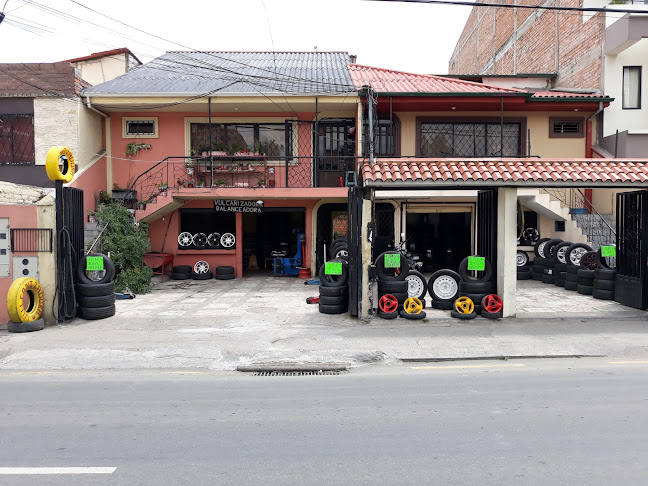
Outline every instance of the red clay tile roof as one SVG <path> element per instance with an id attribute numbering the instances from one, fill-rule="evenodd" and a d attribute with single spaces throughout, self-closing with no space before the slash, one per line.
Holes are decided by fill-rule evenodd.
<path id="1" fill-rule="evenodd" d="M 467 159 L 447 159 L 413 158 L 411 159 L 377 159 L 375 165 L 365 160 L 361 165 L 361 174 L 366 185 L 408 185 L 412 183 L 431 185 L 442 184 L 457 186 L 457 183 L 469 185 L 510 186 L 541 186 L 562 185 L 588 187 L 603 185 L 608 186 L 648 184 L 648 160 L 626 159 L 539 159 L 519 158 Z"/>
<path id="2" fill-rule="evenodd" d="M 480 83 L 438 76 L 409 73 L 355 64 L 350 64 L 349 71 L 354 84 L 359 90 L 362 86 L 369 85 L 376 91 L 382 93 L 420 93 L 439 94 L 444 93 L 469 94 L 489 94 L 528 95 L 528 92 L 517 89 L 494 87 Z"/>
<path id="3" fill-rule="evenodd" d="M 72 96 L 76 93 L 75 84 L 75 68 L 68 63 L 32 63 L 26 64 L 13 63 L 9 64 L 0 64 L 0 97 L 40 97 L 63 96 Z"/>

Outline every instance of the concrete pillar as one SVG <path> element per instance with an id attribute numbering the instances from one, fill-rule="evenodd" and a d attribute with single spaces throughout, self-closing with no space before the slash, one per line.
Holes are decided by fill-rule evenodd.
<path id="1" fill-rule="evenodd" d="M 58 305 L 54 298 L 56 291 L 57 277 L 56 267 L 57 245 L 55 198 L 50 194 L 36 203 L 38 228 L 53 230 L 52 252 L 38 252 L 38 266 L 39 282 L 42 288 L 45 302 L 42 315 L 45 321 L 49 325 L 57 324 L 57 316 L 52 311 L 53 308 L 57 309 Z"/>
<path id="2" fill-rule="evenodd" d="M 516 296 L 517 274 L 516 256 L 517 246 L 517 188 L 498 188 L 498 210 L 497 223 L 498 227 L 497 242 L 497 294 L 503 299 L 503 317 L 514 317 L 516 313 Z"/>
<path id="3" fill-rule="evenodd" d="M 236 211 L 235 216 L 235 233 L 236 237 L 235 254 L 236 261 L 235 266 L 236 277 L 240 279 L 243 275 L 243 220 L 242 213 Z"/>
<path id="4" fill-rule="evenodd" d="M 368 240 L 367 226 L 372 220 L 372 204 L 371 199 L 363 199 L 362 204 L 361 233 L 362 259 L 362 293 L 361 306 L 359 316 L 362 320 L 370 317 L 369 313 L 371 309 L 370 300 L 370 291 L 368 270 L 371 263 L 371 244 Z M 367 189 L 370 191 L 373 189 Z M 375 238 L 375 234 L 372 236 Z"/>

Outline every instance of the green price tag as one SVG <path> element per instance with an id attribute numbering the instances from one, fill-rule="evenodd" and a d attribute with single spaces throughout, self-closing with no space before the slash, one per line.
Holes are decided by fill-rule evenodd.
<path id="1" fill-rule="evenodd" d="M 401 257 L 400 253 L 396 253 L 392 254 L 385 254 L 384 256 L 384 260 L 385 268 L 399 268 L 400 266 L 400 257 Z"/>
<path id="2" fill-rule="evenodd" d="M 326 262 L 325 265 L 325 274 L 328 275 L 342 275 L 342 263 L 340 262 Z"/>
<path id="3" fill-rule="evenodd" d="M 99 271 L 104 270 L 104 264 L 103 257 L 99 256 L 98 257 L 94 257 L 88 256 L 86 259 L 86 270 L 91 271 Z"/>
<path id="4" fill-rule="evenodd" d="M 616 246 L 612 245 L 610 246 L 602 246 L 601 249 L 601 256 L 604 257 L 616 257 Z"/>
<path id="5" fill-rule="evenodd" d="M 483 271 L 485 270 L 485 257 L 473 256 L 469 256 L 468 259 L 468 270 Z"/>

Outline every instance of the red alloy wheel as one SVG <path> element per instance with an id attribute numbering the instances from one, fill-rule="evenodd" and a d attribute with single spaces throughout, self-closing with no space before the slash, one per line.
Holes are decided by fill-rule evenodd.
<path id="1" fill-rule="evenodd" d="M 585 269 L 594 270 L 597 268 L 598 264 L 596 258 L 596 252 L 588 252 L 581 257 L 580 266 Z"/>
<path id="2" fill-rule="evenodd" d="M 502 311 L 503 304 L 501 298 L 495 294 L 491 294 L 486 296 L 482 299 L 482 308 L 488 312 L 492 313 L 496 313 Z"/>
<path id="3" fill-rule="evenodd" d="M 379 303 L 379 307 L 383 312 L 388 313 L 392 313 L 397 309 L 398 305 L 398 301 L 393 295 L 389 294 L 385 294 L 380 298 Z"/>

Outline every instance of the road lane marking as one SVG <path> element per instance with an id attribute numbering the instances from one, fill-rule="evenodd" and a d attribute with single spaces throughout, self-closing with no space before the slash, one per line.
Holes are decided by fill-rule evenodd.
<path id="1" fill-rule="evenodd" d="M 115 472 L 117 468 L 115 467 L 0 467 L 0 475 L 51 475 L 84 474 L 111 474 Z"/>
<path id="2" fill-rule="evenodd" d="M 613 362 L 608 362 L 608 364 L 648 364 L 648 361 L 611 361 Z"/>
<path id="3" fill-rule="evenodd" d="M 209 372 L 201 371 L 164 371 L 159 373 L 164 374 L 205 374 Z"/>
<path id="4" fill-rule="evenodd" d="M 513 367 L 525 367 L 525 364 L 486 364 L 482 365 L 452 365 L 434 366 L 412 367 L 411 369 L 417 370 L 434 369 L 462 369 L 485 368 Z"/>

